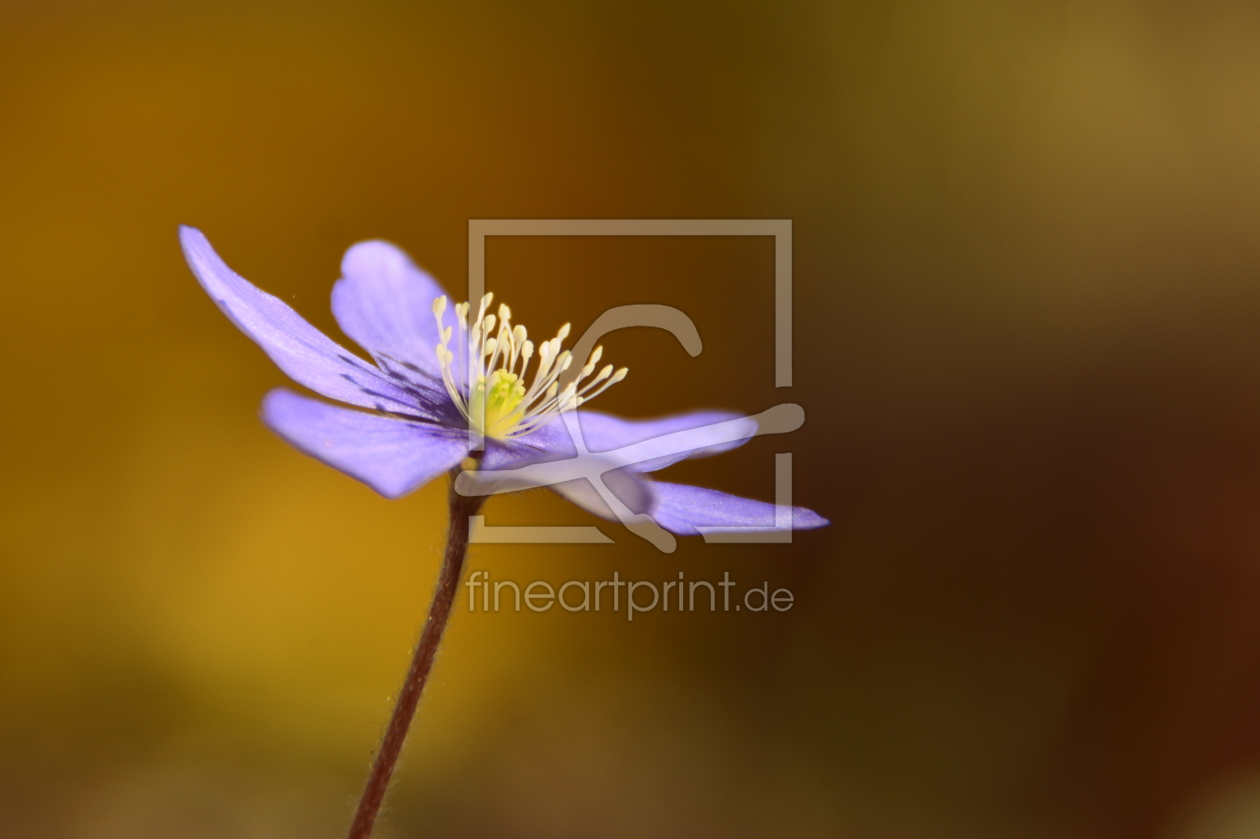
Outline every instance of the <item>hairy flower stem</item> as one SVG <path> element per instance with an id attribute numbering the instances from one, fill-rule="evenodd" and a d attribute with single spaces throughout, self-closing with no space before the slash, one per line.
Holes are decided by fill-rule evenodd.
<path id="1" fill-rule="evenodd" d="M 469 541 L 469 517 L 476 514 L 485 498 L 465 497 L 455 491 L 453 473 L 449 493 L 450 520 L 445 552 L 428 615 L 389 723 L 380 745 L 348 835 L 348 839 L 368 839 L 381 806 L 443 636 L 463 573 Z"/>

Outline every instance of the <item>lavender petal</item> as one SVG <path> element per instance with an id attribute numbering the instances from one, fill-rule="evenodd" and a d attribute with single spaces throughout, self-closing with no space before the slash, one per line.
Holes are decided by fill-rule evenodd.
<path id="1" fill-rule="evenodd" d="M 457 465 L 468 452 L 467 435 L 457 430 L 349 409 L 305 397 L 282 388 L 268 394 L 263 403 L 263 420 L 270 428 L 301 451 L 365 483 L 389 499 L 405 495 Z"/>
<path id="2" fill-rule="evenodd" d="M 699 535 L 697 527 L 714 528 L 754 528 L 764 530 L 775 530 L 776 504 L 739 497 L 707 488 L 661 482 L 652 484 L 657 501 L 650 514 L 662 528 L 679 535 Z M 813 511 L 800 507 L 791 507 L 791 529 L 810 529 L 824 526 L 830 523 Z"/>
<path id="3" fill-rule="evenodd" d="M 434 350 L 441 340 L 433 308 L 434 300 L 446 293 L 434 278 L 414 265 L 408 256 L 394 245 L 381 241 L 370 241 L 353 245 L 342 260 L 342 278 L 335 283 L 332 294 L 332 310 L 341 329 L 357 343 L 378 359 L 387 358 L 412 370 L 440 378 L 441 374 Z M 457 383 L 463 383 L 463 361 L 453 307 L 456 301 L 449 300 L 442 322 L 453 329 L 449 347 L 456 357 L 454 368 Z"/>
<path id="4" fill-rule="evenodd" d="M 381 375 L 376 368 L 349 353 L 314 328 L 287 305 L 275 297 L 262 291 L 234 272 L 223 262 L 200 231 L 189 227 L 181 227 L 180 236 L 185 256 L 193 272 L 205 290 L 229 319 L 258 345 L 293 380 L 329 398 L 364 407 L 405 412 L 413 408 L 414 398 Z"/>
<path id="5" fill-rule="evenodd" d="M 588 451 L 605 457 L 635 472 L 652 472 L 686 458 L 710 456 L 741 446 L 756 433 L 758 426 L 755 420 L 733 412 L 717 411 L 698 411 L 647 420 L 627 420 L 607 414 L 579 409 L 570 415 L 559 417 L 538 430 L 515 441 L 515 445 L 531 448 L 555 458 L 573 457 L 577 451 L 567 426 L 575 417 Z"/>

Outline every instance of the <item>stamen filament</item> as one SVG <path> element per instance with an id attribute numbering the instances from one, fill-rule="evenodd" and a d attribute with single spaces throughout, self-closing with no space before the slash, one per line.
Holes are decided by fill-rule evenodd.
<path id="1" fill-rule="evenodd" d="M 572 352 L 561 348 L 572 327 L 565 323 L 553 338 L 535 345 L 524 326 L 511 324 L 511 309 L 500 303 L 496 314 L 486 314 L 494 295 L 486 294 L 480 301 L 475 320 L 468 324 L 469 302 L 454 305 L 453 310 L 460 334 L 459 349 L 467 351 L 467 383 L 456 382 L 455 355 L 449 347 L 453 330 L 442 321 L 448 306 L 444 295 L 432 303 L 441 341 L 435 349 L 445 388 L 456 408 L 480 434 L 501 440 L 531 432 L 563 412 L 574 409 L 625 377 L 625 367 L 614 374 L 608 364 L 590 379 L 602 355 L 602 347 L 596 347 L 573 381 L 560 390 L 559 379 L 573 364 Z M 527 384 L 529 365 L 537 357 L 532 383 Z M 469 388 L 466 396 L 461 389 L 461 383 Z"/>

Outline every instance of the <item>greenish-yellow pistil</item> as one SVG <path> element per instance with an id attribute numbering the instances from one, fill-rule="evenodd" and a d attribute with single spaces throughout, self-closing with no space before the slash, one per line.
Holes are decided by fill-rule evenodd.
<path id="1" fill-rule="evenodd" d="M 604 366 L 590 381 L 603 350 L 597 346 L 574 380 L 561 391 L 558 379 L 572 364 L 571 352 L 560 348 L 571 328 L 566 323 L 554 338 L 539 344 L 532 385 L 526 386 L 529 365 L 536 352 L 524 326 L 511 326 L 508 306 L 500 304 L 497 315 L 485 313 L 493 297 L 489 293 L 481 300 L 475 322 L 468 324 L 469 303 L 457 304 L 454 308 L 462 342 L 456 346 L 467 348 L 469 374 L 466 382 L 457 382 L 453 365 L 456 357 L 449 347 L 453 327 L 443 327 L 442 317 L 448 305 L 445 295 L 434 300 L 433 309 L 442 338 L 435 350 L 448 394 L 474 430 L 487 437 L 503 440 L 535 430 L 562 412 L 574 409 L 626 376 L 626 367 L 614 372 L 611 365 Z M 467 399 L 461 387 L 466 385 Z"/>
<path id="2" fill-rule="evenodd" d="M 493 371 L 487 381 L 476 385 L 469 401 L 469 415 L 484 418 L 483 434 L 495 438 L 505 438 L 524 416 L 523 402 L 526 392 L 517 375 L 500 369 Z"/>

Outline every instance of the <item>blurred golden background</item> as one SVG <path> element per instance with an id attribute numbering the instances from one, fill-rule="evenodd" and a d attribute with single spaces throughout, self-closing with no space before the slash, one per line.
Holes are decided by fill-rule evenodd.
<path id="1" fill-rule="evenodd" d="M 670 303 L 694 318 L 706 347 L 694 360 L 659 331 L 610 335 L 607 357 L 632 371 L 597 407 L 634 417 L 712 406 L 756 412 L 790 398 L 807 411 L 800 432 L 676 467 L 661 477 L 770 499 L 775 451 L 795 452 L 794 500 L 833 521 L 787 546 L 717 546 L 686 538 L 670 556 L 608 525 L 616 546 L 478 546 L 470 564 L 499 580 L 720 579 L 792 589 L 792 611 L 766 614 L 457 613 L 392 796 L 380 837 L 851 837 L 873 839 L 1251 839 L 1260 833 L 1260 12 L 1251 2 L 865 2 L 670 4 L 9 2 L 0 7 L 0 258 L 5 270 L 5 482 L 0 570 L 0 835 L 9 839 L 302 839 L 342 833 L 428 600 L 443 532 L 442 482 L 395 503 L 290 449 L 258 422 L 260 398 L 285 377 L 211 305 L 180 258 L 177 224 L 201 227 L 231 266 L 340 340 L 327 300 L 344 248 L 365 237 L 395 240 L 458 295 L 466 281 L 468 218 L 792 218 L 795 237 L 795 387 L 774 389 L 769 240 L 491 239 L 487 283 L 537 335 L 627 302 Z M 548 492 L 492 501 L 490 523 L 596 524 Z"/>

